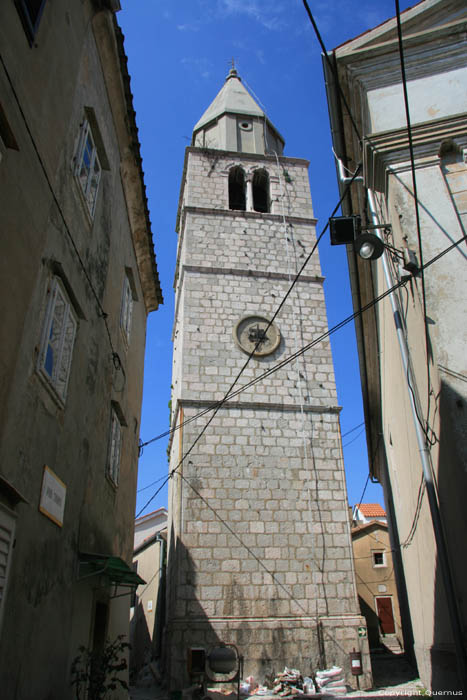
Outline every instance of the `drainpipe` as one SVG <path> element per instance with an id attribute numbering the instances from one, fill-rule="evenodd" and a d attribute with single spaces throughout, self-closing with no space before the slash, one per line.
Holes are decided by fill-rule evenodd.
<path id="1" fill-rule="evenodd" d="M 448 606 L 451 629 L 456 651 L 459 678 L 464 694 L 467 695 L 467 659 L 463 636 L 463 629 L 458 609 L 453 578 L 448 556 L 445 537 L 432 477 L 433 470 L 430 452 L 427 448 L 426 441 L 417 416 L 417 404 L 410 388 L 412 385 L 414 394 L 418 397 L 415 379 L 410 364 L 410 356 L 403 329 L 402 316 L 397 297 L 393 293 L 389 295 L 403 365 L 407 382 L 409 398 L 423 470 L 437 550 Z M 323 57 L 323 64 L 332 136 L 332 140 L 339 154 L 345 152 L 345 143 L 340 106 L 340 100 L 333 71 L 329 67 L 328 61 L 333 61 L 336 66 L 334 53 Z M 383 270 L 388 288 L 393 287 L 387 259 L 387 254 L 385 250 L 382 257 Z M 373 193 L 367 190 L 369 205 L 374 224 L 378 224 L 378 220 Z M 337 157 L 340 183 L 345 184 L 346 180 L 343 166 Z M 374 232 L 379 236 L 377 228 Z"/>
<path id="2" fill-rule="evenodd" d="M 454 581 L 449 560 L 445 535 L 433 480 L 433 466 L 431 456 L 418 416 L 421 415 L 419 396 L 403 326 L 402 315 L 397 297 L 394 292 L 389 295 L 404 372 L 406 378 L 407 388 L 426 487 L 432 523 L 443 581 L 445 590 L 452 633 L 456 651 L 459 679 L 465 695 L 467 692 L 467 658 L 463 638 L 462 625 L 458 609 Z M 373 192 L 367 189 L 367 195 L 372 221 L 375 226 L 379 223 Z M 391 288 L 393 284 L 385 250 L 381 258 L 387 287 Z M 381 238 L 378 228 L 373 232 Z"/>
<path id="3" fill-rule="evenodd" d="M 359 176 L 355 177 L 351 176 L 345 176 L 344 166 L 343 165 L 342 160 L 336 157 L 338 172 L 339 180 L 344 186 L 352 182 L 359 182 L 363 184 L 363 176 Z"/>

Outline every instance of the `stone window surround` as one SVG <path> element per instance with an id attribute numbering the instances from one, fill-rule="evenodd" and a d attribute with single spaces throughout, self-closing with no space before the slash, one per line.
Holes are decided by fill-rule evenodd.
<path id="1" fill-rule="evenodd" d="M 111 404 L 109 434 L 108 453 L 106 467 L 106 476 L 114 488 L 118 488 L 121 460 L 123 436 L 122 427 L 128 426 L 127 425 L 123 412 L 118 402 L 112 400 Z"/>
<path id="2" fill-rule="evenodd" d="M 45 316 L 42 325 L 40 347 L 37 364 L 37 370 L 40 376 L 46 383 L 47 387 L 53 390 L 53 396 L 59 400 L 60 405 L 64 405 L 67 393 L 69 377 L 71 372 L 72 355 L 78 326 L 78 314 L 71 301 L 70 297 L 60 276 L 54 274 L 48 281 Z M 55 311 L 59 298 L 63 306 L 63 315 L 58 331 L 55 357 L 52 349 L 52 363 L 51 373 L 46 367 L 48 356 L 48 350 L 52 340 L 53 323 L 61 320 L 55 318 Z M 68 359 L 64 353 L 65 336 L 69 332 L 68 344 L 71 348 L 68 352 Z"/>
<path id="3" fill-rule="evenodd" d="M 86 106 L 83 111 L 83 117 L 80 123 L 72 163 L 72 168 L 76 184 L 87 215 L 91 223 L 94 218 L 101 183 L 103 170 L 110 170 L 110 166 L 104 146 L 94 109 Z M 87 144 L 91 145 L 89 163 L 84 162 Z M 88 173 L 85 178 L 80 176 L 83 170 Z"/>
<path id="4" fill-rule="evenodd" d="M 246 191 L 246 207 L 244 211 L 253 212 L 258 214 L 263 213 L 271 213 L 271 176 L 267 168 L 262 165 L 249 168 L 240 163 L 229 163 L 226 167 L 223 173 L 227 178 L 227 182 L 226 186 L 227 190 L 226 195 L 226 200 L 229 204 L 229 197 L 228 184 L 230 171 L 234 168 L 241 168 L 245 175 Z M 266 173 L 268 180 L 268 212 L 259 212 L 254 209 L 253 186 L 253 180 L 256 172 L 262 172 Z"/>

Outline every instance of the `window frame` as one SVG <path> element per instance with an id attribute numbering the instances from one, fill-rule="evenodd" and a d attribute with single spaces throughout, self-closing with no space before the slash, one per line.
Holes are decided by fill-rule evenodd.
<path id="1" fill-rule="evenodd" d="M 268 171 L 264 168 L 256 168 L 253 173 L 251 178 L 252 188 L 252 209 L 257 213 L 270 213 L 270 179 Z M 261 207 L 261 201 L 264 197 L 264 207 Z"/>
<path id="2" fill-rule="evenodd" d="M 115 488 L 119 486 L 119 481 L 122 449 L 123 435 L 122 428 L 123 424 L 116 405 L 112 402 L 111 407 L 111 411 L 109 437 L 106 468 L 106 475 Z"/>
<path id="3" fill-rule="evenodd" d="M 81 124 L 77 148 L 75 153 L 74 164 L 74 174 L 77 181 L 80 192 L 86 204 L 87 211 L 92 220 L 94 218 L 102 174 L 103 167 L 99 153 L 96 137 L 89 119 L 85 116 Z M 91 143 L 91 150 L 89 156 L 89 165 L 84 162 L 84 169 L 86 173 L 85 181 L 83 185 L 82 171 L 84 159 L 86 154 L 89 140 Z M 97 162 L 98 168 L 97 181 L 93 189 L 93 182 L 94 170 Z"/>
<path id="4" fill-rule="evenodd" d="M 0 632 L 1 632 L 3 617 L 5 612 L 8 589 L 9 576 L 13 554 L 17 514 L 1 503 L 0 504 L 0 531 L 5 531 L 0 536 L 5 544 L 2 548 L 2 555 L 4 555 L 4 561 L 1 562 L 1 568 L 4 570 L 3 583 L 0 589 Z"/>
<path id="5" fill-rule="evenodd" d="M 127 347 L 130 345 L 131 333 L 133 314 L 133 309 L 135 298 L 132 282 L 128 273 L 126 270 L 124 277 L 121 302 L 120 315 L 120 327 Z"/>
<path id="6" fill-rule="evenodd" d="M 372 558 L 373 568 L 383 568 L 387 566 L 385 550 L 372 550 Z M 378 564 L 377 562 L 376 564 L 376 555 L 380 555 L 378 554 L 382 555 L 382 563 Z"/>
<path id="7" fill-rule="evenodd" d="M 47 385 L 51 387 L 58 398 L 64 404 L 66 399 L 71 371 L 72 360 L 78 325 L 78 317 L 62 282 L 58 276 L 54 275 L 49 281 L 47 291 L 47 298 L 45 312 L 43 319 L 39 352 L 37 363 L 37 370 L 40 376 L 46 380 Z M 63 307 L 63 313 L 60 324 L 54 348 L 52 344 L 53 340 L 51 336 L 56 315 L 57 300 L 61 299 Z M 52 367 L 50 372 L 47 366 L 49 359 L 49 349 L 52 353 Z M 65 343 L 68 339 L 69 352 L 67 357 Z M 71 327 L 71 335 L 66 339 L 67 333 Z"/>
<path id="8" fill-rule="evenodd" d="M 245 171 L 240 165 L 235 165 L 230 167 L 228 173 L 228 206 L 231 211 L 247 211 L 247 179 Z"/>

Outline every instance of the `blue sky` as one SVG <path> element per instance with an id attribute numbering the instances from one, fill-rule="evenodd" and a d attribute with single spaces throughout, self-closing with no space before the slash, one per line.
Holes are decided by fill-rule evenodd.
<path id="1" fill-rule="evenodd" d="M 123 30 L 136 112 L 158 266 L 165 304 L 149 316 L 148 326 L 141 439 L 145 442 L 168 429 L 171 376 L 173 305 L 173 283 L 177 238 L 175 224 L 185 147 L 189 145 L 193 127 L 220 89 L 234 58 L 239 74 L 285 139 L 285 155 L 309 159 L 311 193 L 319 233 L 339 199 L 331 143 L 320 48 L 301 0 L 126 0 L 121 0 L 122 11 L 118 13 L 118 21 Z M 359 501 L 368 473 L 367 453 L 363 426 L 344 436 L 363 421 L 358 363 L 353 327 L 348 326 L 331 337 L 339 402 L 342 407 L 341 420 L 349 501 L 352 505 Z M 395 15 L 394 0 L 331 0 L 315 2 L 308 1 L 327 48 L 331 49 Z M 319 249 L 325 284 L 326 303 L 330 328 L 352 312 L 344 247 L 329 247 L 329 237 L 325 234 Z M 168 470 L 165 438 L 145 447 L 139 465 L 137 514 L 151 497 Z M 380 486 L 369 484 L 363 501 L 384 503 Z M 145 512 L 166 504 L 166 488 L 150 503 Z M 401 10 L 414 4 L 401 0 Z"/>

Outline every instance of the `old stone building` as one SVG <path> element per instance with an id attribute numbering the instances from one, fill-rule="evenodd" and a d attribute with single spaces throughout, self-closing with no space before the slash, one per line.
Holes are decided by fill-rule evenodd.
<path id="1" fill-rule="evenodd" d="M 360 504 L 360 509 L 372 513 L 380 511 L 383 515 L 383 520 L 373 516 L 366 522 L 358 522 L 351 531 L 355 570 L 360 608 L 366 620 L 370 649 L 376 649 L 382 646 L 394 653 L 400 653 L 403 647 L 403 641 L 400 614 L 392 553 L 385 512 L 380 506 L 376 509 L 367 508 L 379 504 Z"/>
<path id="2" fill-rule="evenodd" d="M 118 0 L 98 1 L 28 2 L 3 2 L 0 26 L 0 247 L 1 322 L 0 401 L 0 696 L 20 700 L 64 700 L 75 695 L 70 685 L 70 667 L 80 645 L 99 651 L 105 639 L 128 633 L 129 592 L 138 581 L 131 568 L 144 352 L 147 315 L 162 301 L 155 260 L 122 36 L 115 20 Z"/>
<path id="3" fill-rule="evenodd" d="M 319 341 L 307 355 L 278 368 L 279 363 L 327 331 L 322 275 L 316 250 L 273 322 L 269 323 L 287 293 L 295 275 L 315 246 L 315 224 L 308 182 L 307 160 L 282 156 L 284 140 L 232 70 L 220 92 L 194 128 L 192 146 L 187 149 L 179 204 L 172 408 L 172 424 L 182 426 L 171 442 L 169 508 L 167 661 L 170 685 L 174 690 L 188 684 L 186 668 L 189 647 L 209 648 L 219 642 L 234 643 L 245 660 L 245 672 L 262 680 L 290 665 L 305 673 L 335 663 L 344 666 L 350 683 L 348 651 L 361 648 L 364 653 L 364 686 L 371 682 L 366 640 L 358 638 L 358 627 L 365 624 L 358 608 L 352 558 L 337 400 L 329 341 Z M 205 433 L 195 442 L 211 413 L 197 420 L 195 416 L 223 398 L 227 392 L 262 378 L 222 404 Z"/>
<path id="4" fill-rule="evenodd" d="M 466 47 L 467 7 L 462 0 L 426 0 L 400 14 L 401 42 L 395 17 L 336 48 L 325 61 L 334 150 L 338 157 L 341 193 L 360 164 L 362 168 L 344 202 L 344 214 L 361 216 L 362 227 L 377 226 L 382 244 L 380 258 L 362 259 L 353 244 L 347 247 L 352 291 L 356 311 L 400 283 L 404 285 L 356 320 L 371 473 L 383 484 L 396 572 L 406 649 L 413 652 L 423 684 L 432 690 L 467 689 L 466 633 L 467 625 L 467 565 L 464 555 L 467 520 L 464 496 L 467 486 L 467 442 L 466 438 L 467 382 L 466 241 L 467 203 L 467 54 Z M 404 59 L 409 120 L 405 103 L 401 67 L 401 45 Z"/>

